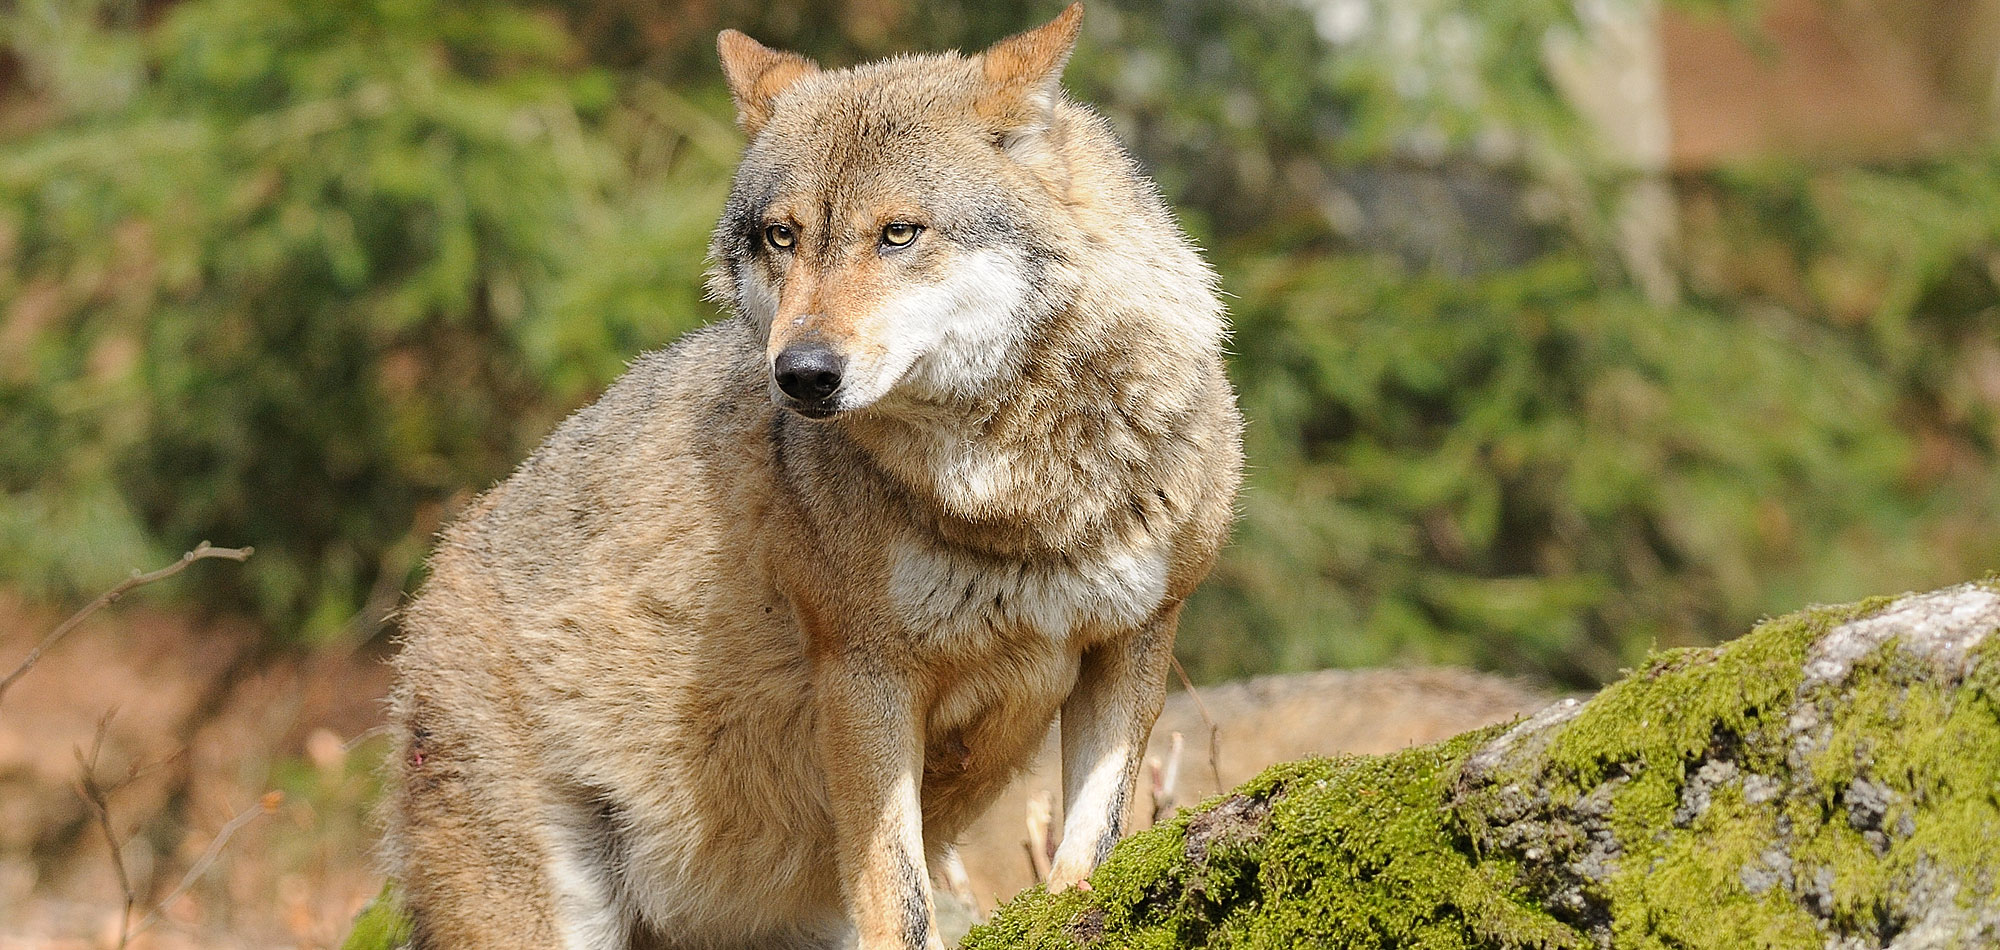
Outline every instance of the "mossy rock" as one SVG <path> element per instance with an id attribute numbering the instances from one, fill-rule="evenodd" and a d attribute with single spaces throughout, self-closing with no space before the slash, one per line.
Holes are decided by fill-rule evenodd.
<path id="1" fill-rule="evenodd" d="M 1785 616 L 1721 648 L 1668 651 L 1587 702 L 1564 701 L 1523 722 L 1384 757 L 1322 760 L 1280 765 L 1233 793 L 1125 842 L 1082 892 L 1027 892 L 966 938 L 965 948 L 1497 948 L 2000 947 L 2000 635 L 2000 584 L 1989 583 Z"/>
<path id="2" fill-rule="evenodd" d="M 1524 721 L 1388 756 L 1313 760 L 1276 766 L 1245 786 L 1123 843 L 1084 889 L 1053 896 L 1037 887 L 1005 906 L 961 944 L 967 950 L 1011 948 L 1662 948 L 1970 948 L 2000 946 L 2000 635 L 2000 578 L 1931 593 L 1806 611 L 1769 622 L 1721 648 L 1668 651 L 1587 702 L 1563 701 Z M 344 950 L 392 950 L 408 933 L 385 890 Z"/>
<path id="3" fill-rule="evenodd" d="M 408 916 L 399 908 L 393 885 L 385 884 L 382 890 L 357 916 L 352 930 L 341 950 L 398 950 L 411 939 L 412 926 Z"/>

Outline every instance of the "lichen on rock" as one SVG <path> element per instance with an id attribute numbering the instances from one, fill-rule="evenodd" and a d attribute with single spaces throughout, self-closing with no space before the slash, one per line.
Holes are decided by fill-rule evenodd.
<path id="1" fill-rule="evenodd" d="M 1385 757 L 1320 760 L 1279 766 L 1239 790 L 1126 842 L 1092 880 L 1092 891 L 1028 892 L 967 938 L 966 947 L 1671 947 L 2000 947 L 2000 635 L 2000 595 L 1991 581 L 1924 594 L 1807 611 L 1767 622 L 1745 637 L 1716 648 L 1667 651 L 1587 702 L 1559 704 L 1515 725 Z"/>

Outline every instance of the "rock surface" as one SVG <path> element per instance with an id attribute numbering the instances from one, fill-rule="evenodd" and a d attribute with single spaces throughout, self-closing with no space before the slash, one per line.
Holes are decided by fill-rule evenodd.
<path id="1" fill-rule="evenodd" d="M 1587 702 L 1564 701 L 1518 723 L 1387 756 L 1311 760 L 1276 767 L 1234 792 L 1124 843 L 1083 892 L 1028 892 L 967 937 L 966 948 L 1369 947 L 1430 948 L 2000 947 L 2000 609 L 2000 584 L 1992 579 L 1932 593 L 1808 611 L 1771 621 L 1724 647 L 1666 652 Z"/>
<path id="2" fill-rule="evenodd" d="M 964 940 L 966 950 L 1010 948 L 1687 948 L 1789 947 L 1922 949 L 2000 947 L 2000 577 L 1931 593 L 1809 610 L 1773 620 L 1723 647 L 1667 651 L 1586 702 L 1566 699 L 1522 720 L 1387 755 L 1313 759 L 1276 766 L 1232 792 L 1125 841 L 1083 891 L 1027 891 Z M 372 950 L 394 945 L 398 920 L 378 906 L 346 948 Z"/>

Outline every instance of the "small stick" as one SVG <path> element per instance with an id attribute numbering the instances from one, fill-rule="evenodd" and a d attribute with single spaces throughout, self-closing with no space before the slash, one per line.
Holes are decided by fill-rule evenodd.
<path id="1" fill-rule="evenodd" d="M 43 654 L 94 612 L 118 600 L 132 589 L 174 576 L 198 559 L 223 558 L 241 562 L 252 555 L 254 548 L 217 548 L 203 541 L 172 564 L 153 572 L 143 573 L 136 570 L 126 579 L 71 616 L 40 642 L 15 669 L 0 681 L 0 698 L 4 697 L 7 689 L 37 663 Z"/>
<path id="2" fill-rule="evenodd" d="M 1151 799 L 1153 807 L 1149 810 L 1146 827 L 1150 828 L 1158 823 L 1161 802 L 1164 795 L 1163 784 L 1162 761 L 1157 757 L 1148 757 L 1145 764 L 1150 777 Z"/>
<path id="3" fill-rule="evenodd" d="M 958 850 L 955 847 L 946 852 L 940 866 L 940 875 L 947 891 L 967 906 L 976 916 L 980 911 L 979 903 L 971 886 L 969 875 Z"/>
<path id="4" fill-rule="evenodd" d="M 1171 814 L 1176 804 L 1176 788 L 1181 759 L 1184 747 L 1184 736 L 1179 730 L 1171 733 L 1168 756 L 1163 768 L 1156 768 L 1154 772 L 1154 788 L 1152 821 L 1153 825 Z"/>
<path id="5" fill-rule="evenodd" d="M 122 856 L 122 848 L 112 827 L 106 791 L 96 780 L 95 769 L 110 718 L 109 713 L 99 720 L 89 755 L 85 756 L 80 748 L 75 752 L 82 771 L 77 784 L 77 792 L 90 807 L 107 845 L 123 898 L 117 947 L 121 950 L 128 945 L 131 934 L 130 927 L 132 911 L 136 903 L 136 895 Z"/>
<path id="6" fill-rule="evenodd" d="M 378 736 L 391 734 L 395 727 L 388 724 L 382 724 L 363 731 L 343 743 L 340 750 L 344 753 L 351 752 L 367 741 Z"/>
<path id="7" fill-rule="evenodd" d="M 1046 882 L 1049 878 L 1051 861 L 1048 844 L 1052 821 L 1052 805 L 1051 794 L 1045 789 L 1030 796 L 1026 808 L 1026 828 L 1028 835 L 1027 846 L 1032 870 L 1038 882 Z"/>
<path id="8" fill-rule="evenodd" d="M 1209 728 L 1209 762 L 1217 790 L 1226 792 L 1219 766 L 1220 750 L 1219 727 L 1211 715 L 1178 658 L 1170 655 L 1173 667 L 1185 689 L 1196 706 L 1200 715 Z"/>
<path id="9" fill-rule="evenodd" d="M 236 833 L 260 815 L 275 813 L 283 798 L 282 792 L 274 790 L 263 794 L 258 802 L 238 814 L 223 826 L 199 859 L 192 865 L 173 890 L 146 915 L 132 931 L 133 936 L 143 932 L 162 919 L 167 908 L 187 892 L 220 856 L 222 850 Z"/>

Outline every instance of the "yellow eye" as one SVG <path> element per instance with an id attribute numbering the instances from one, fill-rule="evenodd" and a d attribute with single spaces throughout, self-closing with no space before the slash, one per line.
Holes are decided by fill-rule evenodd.
<path id="1" fill-rule="evenodd" d="M 766 226 L 763 233 L 766 241 L 770 246 L 779 249 L 789 249 L 793 247 L 796 241 L 796 235 L 790 227 L 782 224 L 772 224 Z"/>
<path id="2" fill-rule="evenodd" d="M 894 222 L 885 227 L 882 234 L 882 242 L 886 245 L 893 247 L 901 247 L 909 245 L 915 238 L 921 229 L 918 225 L 905 222 Z"/>

